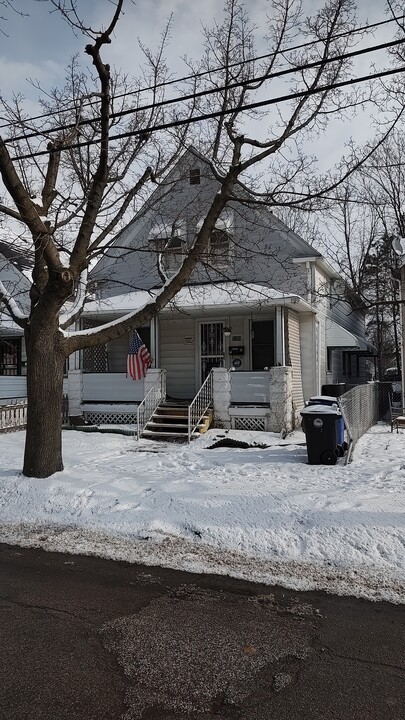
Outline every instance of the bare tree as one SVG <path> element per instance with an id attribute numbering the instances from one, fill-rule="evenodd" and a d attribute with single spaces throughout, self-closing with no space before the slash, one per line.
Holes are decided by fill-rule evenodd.
<path id="1" fill-rule="evenodd" d="M 38 121 L 26 117 L 18 101 L 4 105 L 3 118 L 11 124 L 0 142 L 0 168 L 6 193 L 0 209 L 7 218 L 20 226 L 22 242 L 33 247 L 35 256 L 29 316 L 19 311 L 11 295 L 3 291 L 2 300 L 15 322 L 24 330 L 27 349 L 28 424 L 23 471 L 28 476 L 46 477 L 62 469 L 61 438 L 61 409 L 64 360 L 73 352 L 105 343 L 152 319 L 181 289 L 202 257 L 218 217 L 228 203 L 238 197 L 238 181 L 250 183 L 252 200 L 274 206 L 299 204 L 321 196 L 324 191 L 338 185 L 349 170 L 315 181 L 313 161 L 303 153 L 303 143 L 318 138 L 332 116 L 352 113 L 365 98 L 348 86 L 347 90 L 341 86 L 350 71 L 349 51 L 358 38 L 350 33 L 356 22 L 353 0 L 329 0 L 311 19 L 304 16 L 297 0 L 274 0 L 270 7 L 267 32 L 270 52 L 264 61 L 255 61 L 254 30 L 238 0 L 226 0 L 223 22 L 205 30 L 205 55 L 198 67 L 192 65 L 188 101 L 179 103 L 171 113 L 162 102 L 166 69 L 164 60 L 165 34 L 157 54 L 144 49 L 149 70 L 148 81 L 151 88 L 147 101 L 140 101 L 140 82 L 118 81 L 100 55 L 115 33 L 123 8 L 123 0 L 118 0 L 110 25 L 97 33 L 79 18 L 77 0 L 49 0 L 71 26 L 89 37 L 85 51 L 93 63 L 92 73 L 83 75 L 72 61 L 65 88 L 50 91 L 42 101 L 44 114 Z M 128 213 L 143 199 L 147 187 L 161 178 L 191 137 L 209 160 L 220 189 L 213 199 L 193 244 L 179 270 L 141 311 L 134 311 L 118 321 L 84 332 L 66 331 L 81 312 L 85 298 L 89 263 L 108 243 Z M 256 109 L 270 95 L 288 94 L 288 99 L 273 111 Z M 307 44 L 291 52 L 286 50 L 290 43 L 297 45 L 297 35 Z M 251 179 L 255 169 L 263 173 L 261 187 Z"/>
<path id="2" fill-rule="evenodd" d="M 327 237 L 322 243 L 338 268 L 345 282 L 336 288 L 335 299 L 350 296 L 352 289 L 355 294 L 356 302 L 361 303 L 366 314 L 369 337 L 377 349 L 378 376 L 382 378 L 387 365 L 395 362 L 400 373 L 400 339 L 398 274 L 399 259 L 392 247 L 393 238 L 405 235 L 405 219 L 403 194 L 405 182 L 403 158 L 404 144 L 402 134 L 395 129 L 385 141 L 357 171 L 349 183 L 337 190 L 335 202 L 329 203 L 326 224 L 329 229 Z"/>

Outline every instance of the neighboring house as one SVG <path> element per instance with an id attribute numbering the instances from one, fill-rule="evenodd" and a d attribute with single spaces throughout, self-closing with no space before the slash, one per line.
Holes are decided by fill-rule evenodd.
<path id="1" fill-rule="evenodd" d="M 149 326 L 138 330 L 153 356 L 153 368 L 146 382 L 134 382 L 126 377 L 126 359 L 130 337 L 124 337 L 75 358 L 76 389 L 71 392 L 80 399 L 81 409 L 94 422 L 109 421 L 114 415 L 121 421 L 133 421 L 133 404 L 142 401 L 152 382 L 161 383 L 164 370 L 166 397 L 186 403 L 195 397 L 211 369 L 215 369 L 216 400 L 214 404 L 216 421 L 222 425 L 247 428 L 288 430 L 296 424 L 305 400 L 318 393 L 326 382 L 362 383 L 366 381 L 366 356 L 370 354 L 365 335 L 364 313 L 343 300 L 336 300 L 340 277 L 318 252 L 263 206 L 248 205 L 248 191 L 239 184 L 235 193 L 240 199 L 229 204 L 218 221 L 205 256 L 194 272 L 188 284 Z M 219 186 L 202 157 L 193 150 L 189 150 L 136 216 L 120 233 L 91 274 L 95 297 L 86 307 L 82 322 L 85 327 L 109 321 L 143 305 L 178 268 L 200 225 L 211 200 Z"/>
<path id="2" fill-rule="evenodd" d="M 21 328 L 14 323 L 4 310 L 0 295 L 0 400 L 17 398 L 26 396 L 26 360 L 25 345 Z M 13 297 L 23 310 L 28 310 L 30 282 L 24 274 L 30 267 L 30 260 L 20 251 L 0 241 L 0 280 L 3 284 L 7 292 L 12 293 Z"/>

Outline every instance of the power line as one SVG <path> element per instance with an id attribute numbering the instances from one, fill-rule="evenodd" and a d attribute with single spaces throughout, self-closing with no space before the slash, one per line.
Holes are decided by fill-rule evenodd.
<path id="1" fill-rule="evenodd" d="M 178 78 L 161 82 L 154 85 L 142 88 L 127 94 L 134 95 L 153 90 L 189 80 L 193 80 L 228 68 L 232 68 L 266 59 L 315 45 L 321 42 L 325 42 L 326 38 L 320 38 L 273 52 L 253 57 L 247 60 L 238 61 L 225 66 L 219 66 L 215 68 L 199 72 Z M 387 20 L 377 22 L 369 25 L 365 25 L 337 34 L 333 37 L 334 40 L 353 35 L 398 21 L 405 18 L 405 15 L 396 16 Z M 27 123 L 42 119 L 59 115 L 60 110 L 29 117 L 25 121 Z M 11 126 L 15 123 L 11 122 L 0 125 L 0 130 Z M 68 107 L 61 111 L 73 111 L 77 108 L 73 106 Z M 116 99 L 125 97 L 126 93 L 122 93 L 115 96 Z M 94 103 L 89 102 L 84 108 L 90 106 Z"/>
<path id="2" fill-rule="evenodd" d="M 405 39 L 399 39 L 390 42 L 372 46 L 358 50 L 328 58 L 315 61 L 306 64 L 264 75 L 218 87 L 212 88 L 166 100 L 158 101 L 147 105 L 129 109 L 110 114 L 110 119 L 114 119 L 127 116 L 128 115 L 189 100 L 193 100 L 220 92 L 224 90 L 231 90 L 240 87 L 246 87 L 252 83 L 259 83 L 264 81 L 282 77 L 304 70 L 315 68 L 321 65 L 325 65 L 377 51 L 400 45 L 404 43 Z M 47 129 L 45 133 L 42 131 L 36 131 L 4 140 L 4 144 L 8 144 L 15 143 L 21 140 L 28 140 L 35 137 L 46 135 L 53 133 L 85 126 L 100 121 L 100 117 L 93 118 L 63 125 L 53 128 Z"/>
<path id="3" fill-rule="evenodd" d="M 157 125 L 139 130 L 129 131 L 108 137 L 110 141 L 145 135 L 162 130 L 178 127 L 186 124 L 190 124 L 220 117 L 245 110 L 257 109 L 303 97 L 313 95 L 327 91 L 354 85 L 371 80 L 394 75 L 405 71 L 405 66 L 402 67 L 380 72 L 365 76 L 335 83 L 321 86 L 311 89 L 280 96 L 274 98 L 225 109 L 211 113 L 206 113 L 191 119 L 183 119 Z M 91 146 L 100 143 L 100 139 L 69 144 L 63 148 L 65 150 Z M 12 161 L 27 159 L 50 154 L 48 150 L 24 154 L 12 157 Z"/>

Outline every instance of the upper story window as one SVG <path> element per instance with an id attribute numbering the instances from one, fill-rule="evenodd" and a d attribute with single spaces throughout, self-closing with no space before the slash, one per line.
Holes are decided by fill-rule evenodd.
<path id="1" fill-rule="evenodd" d="M 215 267 L 221 267 L 228 266 L 231 258 L 233 231 L 233 215 L 228 211 L 227 214 L 217 220 L 215 227 L 211 234 L 206 253 L 206 262 Z M 197 225 L 197 232 L 202 227 L 202 219 Z"/>
<path id="2" fill-rule="evenodd" d="M 163 224 L 152 228 L 149 234 L 149 243 L 152 244 L 153 249 L 159 253 L 159 260 L 163 273 L 170 275 L 175 273 L 180 267 L 185 257 L 187 246 L 186 225 L 185 221 L 176 221 L 171 224 Z"/>
<path id="3" fill-rule="evenodd" d="M 209 260 L 215 265 L 228 265 L 230 256 L 231 237 L 228 231 L 216 227 L 211 234 L 209 244 Z"/>
<path id="4" fill-rule="evenodd" d="M 164 272 L 167 274 L 173 274 L 178 271 L 185 258 L 186 252 L 186 239 L 178 236 L 173 236 L 168 238 L 161 255 L 161 260 Z"/>

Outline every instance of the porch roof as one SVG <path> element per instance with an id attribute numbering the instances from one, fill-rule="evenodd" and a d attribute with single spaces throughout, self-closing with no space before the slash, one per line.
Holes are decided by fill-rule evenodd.
<path id="1" fill-rule="evenodd" d="M 190 286 L 182 288 L 173 300 L 160 313 L 164 315 L 175 315 L 180 312 L 198 316 L 202 312 L 235 314 L 243 311 L 256 312 L 277 305 L 291 306 L 298 311 L 314 312 L 314 308 L 306 301 L 297 294 L 284 293 L 264 285 L 227 282 L 227 283 Z M 122 315 L 142 307 L 156 297 L 158 290 L 145 291 L 141 290 L 86 303 L 84 315 Z"/>
<path id="2" fill-rule="evenodd" d="M 23 336 L 24 332 L 6 313 L 0 313 L 0 337 L 14 337 Z"/>
<path id="3" fill-rule="evenodd" d="M 358 337 L 332 320 L 328 320 L 326 327 L 326 343 L 328 347 L 344 349 L 355 351 L 375 351 L 375 348 L 366 339 Z"/>

